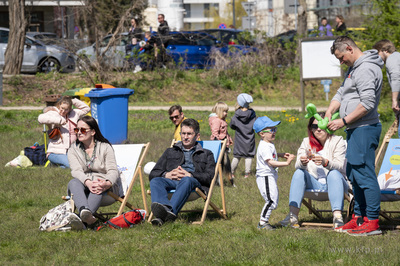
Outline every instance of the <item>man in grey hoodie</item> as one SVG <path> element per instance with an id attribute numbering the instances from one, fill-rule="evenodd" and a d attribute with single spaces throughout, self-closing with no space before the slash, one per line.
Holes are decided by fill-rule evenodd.
<path id="1" fill-rule="evenodd" d="M 352 39 L 346 36 L 340 36 L 334 42 L 331 48 L 331 52 L 341 63 L 349 66 L 343 83 L 332 100 L 325 116 L 329 118 L 339 109 L 341 119 L 329 121 L 328 128 L 334 131 L 346 126 L 347 139 L 348 145 L 346 158 L 347 158 L 346 174 L 352 184 L 355 201 L 353 218 L 343 226 L 337 228 L 334 230 L 357 236 L 377 235 L 382 233 L 379 227 L 380 195 L 380 190 L 375 172 L 375 151 L 378 146 L 381 132 L 381 125 L 377 111 L 380 98 L 382 83 L 382 68 L 384 63 L 376 50 L 361 51 Z"/>
<path id="2" fill-rule="evenodd" d="M 390 40 L 384 39 L 377 42 L 373 47 L 374 49 L 378 50 L 379 55 L 386 64 L 387 75 L 389 83 L 391 88 L 392 94 L 392 108 L 397 118 L 400 114 L 399 100 L 400 84 L 400 53 L 396 51 L 394 44 Z M 397 133 L 400 139 L 400 127 Z"/>

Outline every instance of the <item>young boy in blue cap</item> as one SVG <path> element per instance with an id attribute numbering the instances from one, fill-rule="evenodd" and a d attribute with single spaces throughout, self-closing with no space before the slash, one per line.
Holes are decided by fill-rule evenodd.
<path id="1" fill-rule="evenodd" d="M 273 142 L 274 142 L 277 130 L 276 126 L 280 124 L 280 121 L 273 121 L 266 116 L 257 118 L 254 123 L 253 128 L 255 131 L 261 138 L 257 151 L 257 156 L 256 179 L 259 190 L 265 201 L 265 204 L 261 212 L 260 221 L 258 225 L 258 229 L 275 230 L 274 226 L 270 225 L 269 218 L 272 211 L 277 208 L 279 195 L 278 192 L 277 182 L 278 176 L 278 167 L 289 166 L 292 161 L 295 157 L 295 155 L 288 153 L 277 153 Z M 287 161 L 278 161 L 278 157 L 285 158 Z"/>

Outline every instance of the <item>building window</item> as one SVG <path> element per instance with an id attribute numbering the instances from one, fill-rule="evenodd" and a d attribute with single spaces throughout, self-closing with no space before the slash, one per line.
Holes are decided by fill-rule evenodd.
<path id="1" fill-rule="evenodd" d="M 317 0 L 316 3 L 316 7 L 319 8 L 320 6 L 320 0 Z"/>
<path id="2" fill-rule="evenodd" d="M 210 4 L 204 4 L 204 17 L 210 17 Z"/>
<path id="3" fill-rule="evenodd" d="M 184 4 L 184 8 L 185 10 L 184 14 L 184 18 L 190 18 L 191 16 L 191 5 L 189 4 Z"/>

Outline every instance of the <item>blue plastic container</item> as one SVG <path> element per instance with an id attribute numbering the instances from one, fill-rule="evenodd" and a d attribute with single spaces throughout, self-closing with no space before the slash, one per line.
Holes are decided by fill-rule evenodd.
<path id="1" fill-rule="evenodd" d="M 128 102 L 129 96 L 133 94 L 135 90 L 124 88 L 103 89 L 99 88 L 100 89 L 94 89 L 85 95 L 85 97 L 89 97 L 91 101 L 91 113 L 93 118 L 95 118 L 99 125 L 102 134 L 106 138 L 113 144 L 119 144 L 127 139 L 128 128 Z"/>

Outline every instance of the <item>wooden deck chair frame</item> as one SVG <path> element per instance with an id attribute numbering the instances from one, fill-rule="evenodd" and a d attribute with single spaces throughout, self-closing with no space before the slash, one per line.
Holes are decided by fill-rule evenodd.
<path id="1" fill-rule="evenodd" d="M 116 214 L 117 216 L 122 214 L 125 207 L 132 209 L 137 209 L 133 205 L 128 202 L 128 200 L 131 194 L 134 183 L 139 176 L 140 184 L 144 210 L 148 213 L 147 202 L 145 191 L 142 166 L 144 162 L 144 159 L 150 146 L 150 142 L 143 144 L 140 157 L 128 187 L 125 195 L 123 199 L 109 190 L 108 195 L 115 199 L 117 201 L 121 202 L 120 208 L 117 213 L 96 213 L 98 214 L 97 218 Z M 130 145 L 128 144 L 121 144 L 124 145 Z"/>
<path id="2" fill-rule="evenodd" d="M 223 175 L 221 162 L 226 149 L 227 139 L 220 141 L 221 147 L 218 158 L 216 161 L 216 164 L 214 176 L 212 180 L 208 194 L 206 196 L 198 187 L 193 191 L 189 197 L 189 199 L 197 195 L 196 199 L 200 197 L 205 201 L 203 210 L 182 210 L 179 212 L 202 212 L 201 220 L 192 223 L 195 224 L 202 225 L 206 218 L 209 206 L 224 219 L 228 219 L 227 214 L 224 189 L 223 179 Z M 216 204 L 211 201 L 213 191 L 218 177 L 219 177 L 219 181 L 221 192 L 222 209 L 218 208 Z M 152 222 L 151 221 L 153 217 L 153 212 L 149 216 L 148 222 Z M 173 146 L 177 141 L 173 140 L 170 146 Z M 147 194 L 152 194 L 149 190 Z"/>
<path id="3" fill-rule="evenodd" d="M 332 209 L 318 209 L 312 201 L 329 201 L 328 195 L 328 191 L 317 192 L 319 191 L 306 190 L 302 202 L 305 207 L 309 210 L 309 214 L 313 214 L 321 220 L 323 219 L 323 213 L 332 213 Z M 350 220 L 350 218 L 353 212 L 353 197 L 349 190 L 349 193 L 344 193 L 344 200 L 348 202 L 347 209 L 344 211 L 346 214 L 344 218 L 345 223 Z M 326 223 L 306 222 L 302 222 L 301 225 L 304 226 L 327 227 L 333 227 L 333 223 Z"/>
<path id="4" fill-rule="evenodd" d="M 380 147 L 377 154 L 375 162 L 375 166 L 377 166 L 380 161 L 381 160 L 384 153 L 382 152 L 387 149 L 386 148 L 389 142 L 393 135 L 397 133 L 399 121 L 398 116 L 389 128 L 384 137 Z M 394 224 L 399 222 L 400 220 L 392 217 L 392 214 L 399 214 L 400 212 L 400 211 L 394 210 L 395 211 L 381 209 L 379 214 L 384 218 Z M 393 229 L 400 229 L 400 226 L 396 225 Z M 389 194 L 385 192 L 387 191 L 381 191 L 381 195 L 384 194 Z M 389 193 L 392 194 L 398 194 L 395 192 L 393 193 Z M 386 201 L 381 201 L 384 202 Z"/>

